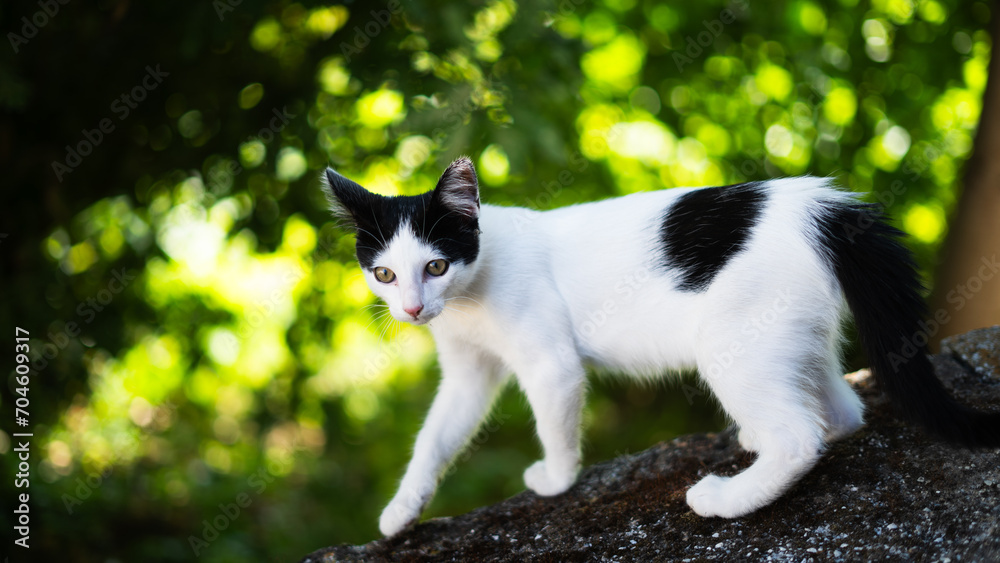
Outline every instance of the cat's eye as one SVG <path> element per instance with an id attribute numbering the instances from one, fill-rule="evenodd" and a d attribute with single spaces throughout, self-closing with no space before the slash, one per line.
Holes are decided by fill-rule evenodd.
<path id="1" fill-rule="evenodd" d="M 443 275 L 448 269 L 449 265 L 448 261 L 441 259 L 437 259 L 429 262 L 425 269 L 428 274 L 435 277 Z"/>
<path id="2" fill-rule="evenodd" d="M 390 283 L 395 280 L 396 276 L 394 272 L 388 268 L 382 267 L 376 267 L 373 271 L 374 275 L 379 282 L 384 283 Z"/>

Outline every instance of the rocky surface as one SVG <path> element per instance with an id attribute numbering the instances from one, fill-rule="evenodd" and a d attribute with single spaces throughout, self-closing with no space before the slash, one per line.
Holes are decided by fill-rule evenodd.
<path id="1" fill-rule="evenodd" d="M 685 490 L 706 473 L 733 475 L 750 464 L 753 457 L 741 449 L 732 433 L 690 435 L 586 468 L 573 489 L 556 498 L 540 498 L 529 491 L 460 516 L 429 520 L 394 538 L 382 539 L 360 546 L 344 545 L 320 550 L 303 559 L 303 563 L 342 561 L 709 561 L 753 560 L 776 561 L 845 561 L 868 560 L 917 561 L 1000 561 L 1000 450 L 967 450 L 933 441 L 915 429 L 897 421 L 865 370 L 848 376 L 868 404 L 867 426 L 851 437 L 831 446 L 817 467 L 774 504 L 736 520 L 697 517 L 685 504 Z M 947 339 L 933 359 L 940 379 L 960 401 L 982 409 L 1000 409 L 1000 326 Z"/>

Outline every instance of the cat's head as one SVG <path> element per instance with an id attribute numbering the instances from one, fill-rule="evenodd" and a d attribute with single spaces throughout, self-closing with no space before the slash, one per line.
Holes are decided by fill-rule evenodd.
<path id="1" fill-rule="evenodd" d="M 329 168 L 324 173 L 323 189 L 334 214 L 356 232 L 356 254 L 370 289 L 386 303 L 394 319 L 419 325 L 430 321 L 445 309 L 447 299 L 468 285 L 473 276 L 475 261 L 479 252 L 479 236 L 478 221 L 480 209 L 477 178 L 472 162 L 465 157 L 455 160 L 443 173 L 434 190 L 417 196 L 383 196 L 373 193 Z"/>

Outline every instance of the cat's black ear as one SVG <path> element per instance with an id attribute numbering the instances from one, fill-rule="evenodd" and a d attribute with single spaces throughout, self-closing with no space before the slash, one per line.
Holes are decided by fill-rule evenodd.
<path id="1" fill-rule="evenodd" d="M 349 226 L 356 229 L 360 218 L 377 203 L 379 196 L 368 191 L 358 184 L 336 172 L 331 168 L 326 168 L 321 181 L 321 187 L 330 207 L 331 211 L 335 217 L 342 220 Z"/>
<path id="2" fill-rule="evenodd" d="M 443 205 L 470 219 L 477 219 L 479 215 L 480 203 L 477 177 L 472 161 L 467 157 L 460 157 L 451 164 L 444 172 L 438 182 L 434 191 L 435 197 Z"/>

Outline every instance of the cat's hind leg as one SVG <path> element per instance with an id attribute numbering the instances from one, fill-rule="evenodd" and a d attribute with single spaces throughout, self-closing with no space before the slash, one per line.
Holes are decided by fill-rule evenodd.
<path id="1" fill-rule="evenodd" d="M 825 374 L 804 372 L 816 369 L 817 362 L 799 356 L 784 343 L 796 341 L 775 335 L 769 347 L 754 343 L 753 351 L 733 360 L 725 369 L 715 363 L 718 354 L 709 352 L 699 359 L 700 372 L 728 414 L 741 428 L 740 439 L 757 452 L 758 458 L 749 468 L 732 477 L 705 476 L 687 492 L 687 503 L 698 515 L 734 518 L 747 514 L 774 501 L 815 465 L 822 453 L 825 429 L 821 406 L 816 394 L 816 384 L 809 378 L 821 378 Z"/>
<path id="2" fill-rule="evenodd" d="M 821 388 L 826 428 L 825 439 L 827 443 L 841 439 L 852 434 L 864 425 L 863 413 L 864 409 L 862 401 L 841 373 L 839 362 L 834 362 L 837 364 L 827 371 L 827 378 Z"/>
<path id="3" fill-rule="evenodd" d="M 820 399 L 825 429 L 824 440 L 828 443 L 847 437 L 864 425 L 864 405 L 860 398 L 843 376 L 843 366 L 840 361 L 841 337 L 839 320 L 829 320 L 825 323 L 819 322 L 813 332 L 818 354 L 816 354 L 818 371 L 824 372 L 825 376 L 817 378 L 817 395 Z"/>
<path id="4" fill-rule="evenodd" d="M 812 331 L 817 352 L 813 354 L 815 367 L 805 366 L 808 373 L 825 373 L 827 377 L 817 377 L 816 393 L 823 409 L 823 423 L 825 428 L 824 441 L 829 443 L 851 435 L 864 425 L 864 404 L 844 378 L 843 367 L 840 362 L 840 331 L 838 322 L 833 322 L 824 327 L 817 325 Z M 761 449 L 756 435 L 749 429 L 741 428 L 739 432 L 739 443 L 746 451 L 755 452 Z"/>
<path id="5" fill-rule="evenodd" d="M 824 442 L 830 443 L 846 437 L 854 433 L 864 425 L 864 406 L 859 397 L 840 373 L 839 363 L 831 368 L 828 373 L 827 378 L 818 391 L 822 402 L 825 429 Z M 761 444 L 752 429 L 740 428 L 738 435 L 738 441 L 742 448 L 751 452 L 758 452 Z"/>

